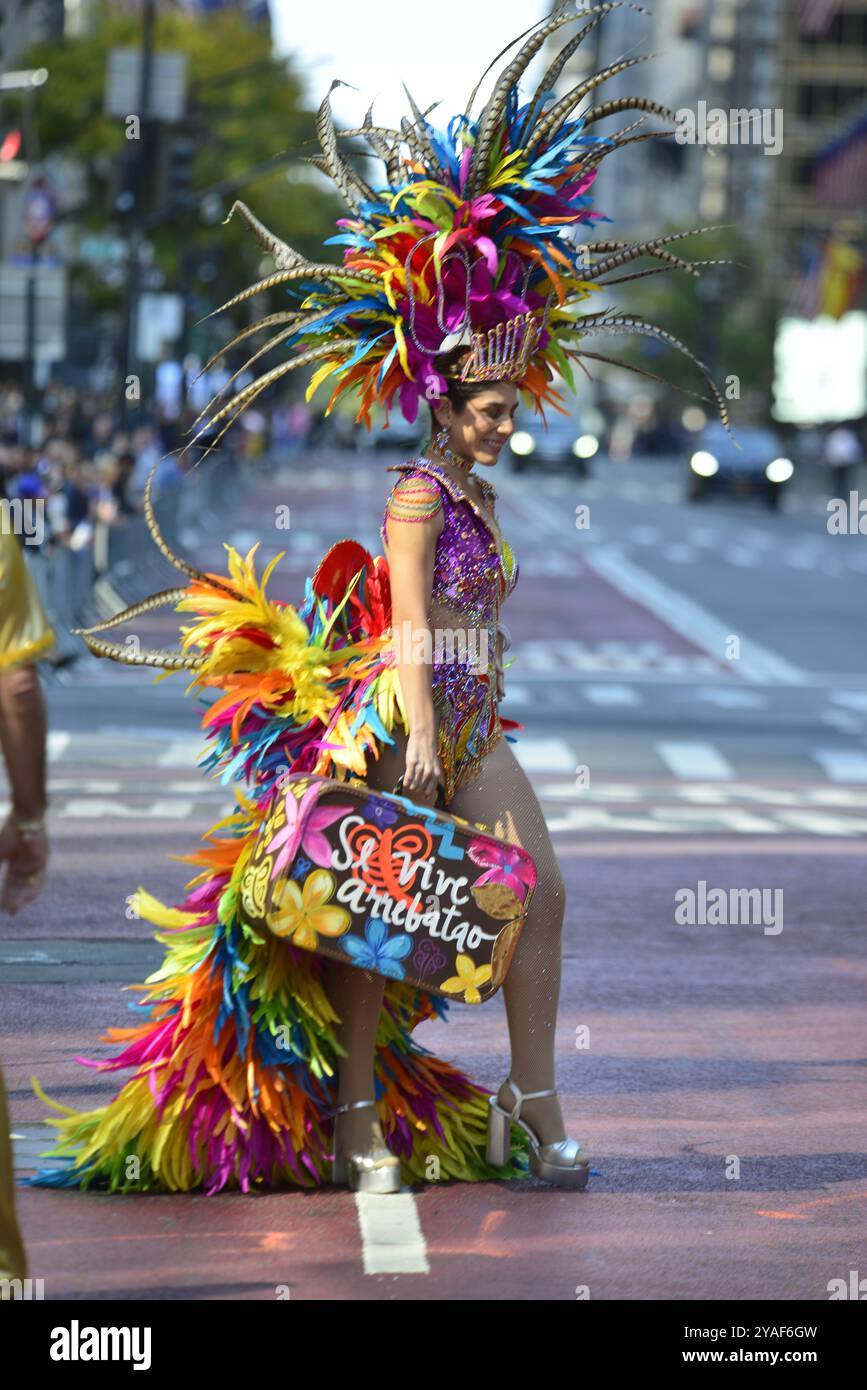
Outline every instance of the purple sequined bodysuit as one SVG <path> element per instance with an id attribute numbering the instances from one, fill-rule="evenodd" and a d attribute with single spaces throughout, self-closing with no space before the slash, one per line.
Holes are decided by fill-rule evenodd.
<path id="1" fill-rule="evenodd" d="M 434 637 L 432 683 L 434 705 L 438 720 L 438 752 L 445 774 L 445 800 L 447 804 L 461 784 L 478 773 L 482 760 L 502 735 L 504 727 L 521 728 L 515 721 L 501 719 L 497 707 L 496 672 L 497 629 L 500 607 L 517 583 L 519 566 L 504 536 L 500 547 L 475 501 L 467 496 L 437 463 L 423 458 L 390 467 L 404 476 L 434 479 L 440 489 L 444 526 L 437 540 L 431 604 L 438 610 Z M 493 518 L 497 490 L 486 479 L 479 479 L 486 506 Z M 380 534 L 385 546 L 389 508 L 387 502 Z"/>

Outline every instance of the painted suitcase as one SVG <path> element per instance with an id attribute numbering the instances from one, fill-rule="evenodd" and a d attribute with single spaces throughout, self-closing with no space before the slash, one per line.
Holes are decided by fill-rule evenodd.
<path id="1" fill-rule="evenodd" d="M 461 1002 L 477 1004 L 493 996 L 505 979 L 536 882 L 535 862 L 526 850 L 446 811 L 414 803 L 406 797 L 347 782 L 302 773 L 286 776 L 273 810 L 261 828 L 241 881 L 241 907 L 249 922 L 308 950 Z"/>

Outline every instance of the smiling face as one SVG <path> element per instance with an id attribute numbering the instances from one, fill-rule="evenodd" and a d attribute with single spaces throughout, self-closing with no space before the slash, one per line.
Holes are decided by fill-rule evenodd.
<path id="1" fill-rule="evenodd" d="M 514 382 L 493 382 L 458 408 L 448 397 L 433 407 L 436 420 L 449 431 L 448 446 L 453 452 L 484 465 L 495 465 L 503 446 L 514 431 L 514 415 L 518 405 L 518 388 Z"/>

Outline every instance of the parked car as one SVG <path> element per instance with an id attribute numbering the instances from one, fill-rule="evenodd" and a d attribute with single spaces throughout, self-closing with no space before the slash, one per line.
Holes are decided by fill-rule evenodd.
<path id="1" fill-rule="evenodd" d="M 703 431 L 689 461 L 688 500 L 697 502 L 714 496 L 753 497 L 761 499 L 771 508 L 776 508 L 794 473 L 794 467 L 777 435 L 769 428 L 739 427 L 734 430 L 738 443 L 742 446 L 739 450 L 720 422 L 712 422 Z"/>
<path id="2" fill-rule="evenodd" d="M 565 416 L 551 409 L 547 411 L 547 428 L 540 418 L 529 412 L 519 410 L 516 414 L 516 429 L 509 439 L 507 446 L 511 460 L 512 471 L 521 472 L 537 466 L 564 468 L 583 477 L 590 475 L 589 461 L 599 450 L 600 442 L 597 436 L 588 429 L 582 428 L 581 419 L 573 415 Z"/>

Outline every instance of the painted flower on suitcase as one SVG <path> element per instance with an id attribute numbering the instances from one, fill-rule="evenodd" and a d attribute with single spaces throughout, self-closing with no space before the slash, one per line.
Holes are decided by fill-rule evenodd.
<path id="1" fill-rule="evenodd" d="M 489 883 L 503 884 L 511 888 L 521 901 L 526 895 L 526 890 L 535 886 L 537 879 L 535 864 L 531 857 L 518 846 L 501 844 L 487 839 L 474 839 L 467 847 L 467 855 L 475 864 L 486 867 L 486 871 L 476 881 L 476 887 Z"/>
<path id="2" fill-rule="evenodd" d="M 323 831 L 354 808 L 348 804 L 324 807 L 315 806 L 321 788 L 317 784 L 304 791 L 299 802 L 290 787 L 284 796 L 285 824 L 264 848 L 270 853 L 279 850 L 274 861 L 271 877 L 275 877 L 292 863 L 300 846 L 318 866 L 329 868 L 331 863 L 331 847 Z"/>
<path id="3" fill-rule="evenodd" d="M 466 954 L 458 954 L 455 962 L 458 974 L 442 982 L 440 987 L 444 992 L 462 997 L 463 1001 L 468 1004 L 476 1004 L 482 1002 L 480 987 L 490 982 L 492 975 L 492 967 L 487 963 L 477 967 L 470 956 Z"/>
<path id="4" fill-rule="evenodd" d="M 294 944 L 308 950 L 316 951 L 319 937 L 335 938 L 350 930 L 352 916 L 347 910 L 331 902 L 336 886 L 335 877 L 328 869 L 316 867 L 301 884 L 291 879 L 284 880 L 274 901 L 275 911 L 269 922 L 270 930 L 274 935 L 291 939 Z"/>
<path id="5" fill-rule="evenodd" d="M 375 971 L 389 978 L 400 980 L 405 979 L 405 971 L 400 962 L 410 953 L 413 943 L 413 938 L 406 934 L 389 937 L 387 924 L 379 918 L 369 917 L 365 923 L 363 940 L 356 936 L 346 937 L 340 944 L 352 963 L 361 968 Z"/>

